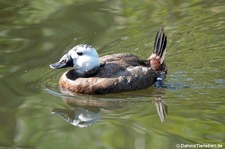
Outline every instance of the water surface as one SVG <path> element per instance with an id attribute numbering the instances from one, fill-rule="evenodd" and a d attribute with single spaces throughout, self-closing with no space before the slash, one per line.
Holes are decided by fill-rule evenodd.
<path id="1" fill-rule="evenodd" d="M 0 5 L 0 88 L 1 95 L 0 100 L 1 105 L 0 110 L 1 127 L 0 132 L 0 148 L 97 148 L 145 149 L 154 148 L 177 148 L 176 144 L 220 144 L 225 146 L 225 119 L 224 115 L 225 107 L 225 58 L 224 46 L 225 42 L 225 2 L 221 0 L 215 1 L 166 1 L 162 0 L 158 1 L 94 1 L 48 1 L 44 0 L 32 1 L 20 0 L 16 1 L 2 1 Z M 169 69 L 169 73 L 165 82 L 166 88 L 158 89 L 153 87 L 143 90 L 115 94 L 91 96 L 78 94 L 72 97 L 63 97 L 58 88 L 58 79 L 65 70 L 51 70 L 48 65 L 56 61 L 65 53 L 76 44 L 86 43 L 95 47 L 101 56 L 114 53 L 123 52 L 132 53 L 146 59 L 151 53 L 156 32 L 162 24 L 168 36 L 168 45 L 166 59 L 166 63 Z M 76 113 L 80 114 L 90 120 L 86 123 L 75 126 L 70 124 Z M 167 106 L 168 114 L 165 119 L 165 110 Z"/>

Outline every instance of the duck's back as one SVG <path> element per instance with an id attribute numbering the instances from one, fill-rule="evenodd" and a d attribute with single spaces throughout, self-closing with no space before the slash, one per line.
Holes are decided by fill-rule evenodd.
<path id="1" fill-rule="evenodd" d="M 120 54 L 107 55 L 100 58 L 100 62 L 102 66 L 100 68 L 97 73 L 93 76 L 85 78 L 76 78 L 75 80 L 71 80 L 66 77 L 66 73 L 62 76 L 59 82 L 62 89 L 70 90 L 70 91 L 79 93 L 96 94 L 100 94 L 125 91 L 142 89 L 147 88 L 153 84 L 155 80 L 156 72 L 151 69 L 147 60 L 140 60 L 137 56 L 130 54 L 122 53 Z"/>
<path id="2" fill-rule="evenodd" d="M 106 76 L 113 77 L 117 77 L 127 75 L 129 74 L 126 74 L 136 67 L 138 66 L 143 67 L 150 67 L 148 61 L 146 60 L 141 60 L 136 56 L 132 54 L 124 53 L 118 53 L 120 54 L 107 55 L 100 58 L 100 62 L 102 66 L 96 76 L 99 77 L 108 77 Z"/>

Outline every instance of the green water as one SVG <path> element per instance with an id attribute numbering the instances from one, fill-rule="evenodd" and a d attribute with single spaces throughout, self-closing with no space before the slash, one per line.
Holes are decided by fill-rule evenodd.
<path id="1" fill-rule="evenodd" d="M 101 0 L 97 1 L 47 0 L 32 1 L 22 0 L 2 0 L 0 4 L 0 120 L 0 148 L 12 148 L 59 149 L 63 148 L 108 149 L 167 149 L 173 149 L 180 148 L 176 145 L 192 145 L 200 144 L 221 145 L 220 148 L 225 148 L 225 64 L 225 2 L 221 0 L 168 1 L 164 0 L 154 1 L 149 0 L 139 1 L 115 0 L 111 1 Z M 101 56 L 114 53 L 123 52 L 132 53 L 146 59 L 151 53 L 156 32 L 162 24 L 168 36 L 168 43 L 166 61 L 169 72 L 165 82 L 166 88 L 158 89 L 151 87 L 144 90 L 115 94 L 92 96 L 80 94 L 69 98 L 62 97 L 58 87 L 58 79 L 65 70 L 51 70 L 48 65 L 56 61 L 65 53 L 76 44 L 86 43 L 95 47 Z M 87 124 L 90 127 L 82 128 L 70 124 L 63 119 L 74 119 L 74 113 L 86 113 L 93 121 Z M 157 112 L 161 106 L 168 109 L 168 113 L 165 119 L 165 111 Z M 194 145 L 187 148 L 195 148 Z"/>

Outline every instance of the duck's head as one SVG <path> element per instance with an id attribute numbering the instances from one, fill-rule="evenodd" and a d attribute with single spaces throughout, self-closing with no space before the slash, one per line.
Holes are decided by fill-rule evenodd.
<path id="1" fill-rule="evenodd" d="M 80 74 L 84 74 L 94 69 L 99 68 L 100 64 L 99 63 L 99 57 L 97 52 L 94 47 L 87 45 L 81 44 L 74 47 L 67 53 L 57 62 L 53 64 L 50 64 L 50 67 L 54 69 L 58 69 L 68 67 L 73 67 L 73 68 L 76 72 Z"/>

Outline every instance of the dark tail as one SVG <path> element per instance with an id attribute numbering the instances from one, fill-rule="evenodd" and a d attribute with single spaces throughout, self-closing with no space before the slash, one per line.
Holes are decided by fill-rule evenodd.
<path id="1" fill-rule="evenodd" d="M 167 37 L 163 29 L 163 27 L 160 27 L 160 28 L 156 35 L 155 40 L 153 52 L 151 56 L 150 55 L 150 59 L 153 58 L 160 59 L 160 63 L 162 64 L 164 60 L 164 57 L 166 53 Z"/>

